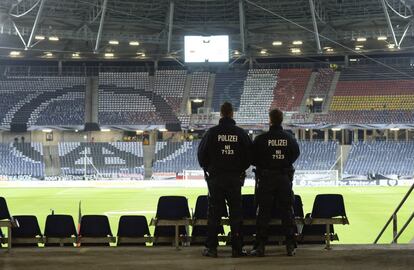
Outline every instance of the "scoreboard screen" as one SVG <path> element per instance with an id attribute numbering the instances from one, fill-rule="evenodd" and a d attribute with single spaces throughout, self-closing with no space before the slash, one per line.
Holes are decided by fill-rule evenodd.
<path id="1" fill-rule="evenodd" d="M 212 62 L 229 62 L 229 36 L 225 35 L 220 35 L 216 36 L 185 36 L 184 44 L 185 56 L 185 62 L 189 63 Z"/>

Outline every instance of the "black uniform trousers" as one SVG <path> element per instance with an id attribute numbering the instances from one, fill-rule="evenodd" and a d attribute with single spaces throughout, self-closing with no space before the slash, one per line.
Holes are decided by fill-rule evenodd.
<path id="1" fill-rule="evenodd" d="M 210 176 L 207 180 L 209 193 L 208 200 L 208 212 L 207 237 L 206 246 L 209 248 L 216 248 L 218 245 L 218 229 L 220 225 L 221 218 L 225 212 L 225 202 L 227 202 L 229 209 L 229 214 L 231 230 L 231 241 L 233 250 L 241 251 L 242 245 L 242 238 L 241 234 L 242 218 L 241 184 L 239 175 L 229 174 L 223 174 L 212 177 Z"/>
<path id="2" fill-rule="evenodd" d="M 282 227 L 286 237 L 286 243 L 291 243 L 295 244 L 294 234 L 296 230 L 296 226 L 293 207 L 294 203 L 294 196 L 292 188 L 292 176 L 285 173 L 273 173 L 260 176 L 256 191 L 257 213 L 257 218 L 256 222 L 257 230 L 255 246 L 265 245 L 268 237 L 269 223 L 272 217 L 272 209 L 273 209 L 275 199 L 280 209 L 282 223 Z"/>

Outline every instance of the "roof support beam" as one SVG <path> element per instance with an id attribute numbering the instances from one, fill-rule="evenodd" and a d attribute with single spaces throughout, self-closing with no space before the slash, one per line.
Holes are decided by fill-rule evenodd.
<path id="1" fill-rule="evenodd" d="M 107 6 L 107 0 L 104 0 L 103 3 L 101 10 L 101 15 L 99 27 L 97 36 L 95 46 L 94 53 L 98 53 L 99 52 L 99 48 L 102 35 L 103 28 L 105 17 L 106 10 Z"/>
<path id="2" fill-rule="evenodd" d="M 385 17 L 386 17 L 387 23 L 393 38 L 395 46 L 397 46 L 398 49 L 400 49 L 400 46 L 398 41 L 397 40 L 395 32 L 393 27 L 392 24 L 388 11 L 387 6 L 385 0 L 381 0 L 382 5 Z"/>
<path id="3" fill-rule="evenodd" d="M 30 36 L 28 41 L 25 47 L 26 50 L 31 47 L 32 47 L 32 42 L 35 34 L 38 27 L 39 22 L 44 6 L 44 2 L 45 4 L 46 0 L 41 0 L 39 8 L 34 22 Z"/>
<path id="4" fill-rule="evenodd" d="M 26 48 L 26 43 L 19 30 L 14 21 L 13 20 L 11 21 L 15 30 L 22 42 L 25 48 Z"/>
<path id="5" fill-rule="evenodd" d="M 168 29 L 167 46 L 167 53 L 170 54 L 171 52 L 172 33 L 173 29 L 174 7 L 174 1 L 172 0 L 170 2 L 169 10 L 168 25 Z"/>
<path id="6" fill-rule="evenodd" d="M 240 37 L 242 54 L 245 55 L 246 55 L 246 28 L 245 17 L 244 2 L 243 0 L 239 0 L 239 17 L 240 33 Z"/>
<path id="7" fill-rule="evenodd" d="M 315 37 L 315 39 L 317 47 L 317 53 L 320 54 L 322 53 L 321 45 L 319 35 L 317 23 L 315 13 L 315 9 L 314 2 L 313 0 L 309 0 L 310 7 L 312 18 L 313 25 Z"/>

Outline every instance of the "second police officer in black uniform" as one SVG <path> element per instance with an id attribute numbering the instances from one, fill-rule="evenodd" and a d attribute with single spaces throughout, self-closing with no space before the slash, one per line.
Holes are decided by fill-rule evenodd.
<path id="1" fill-rule="evenodd" d="M 256 191 L 257 213 L 257 220 L 256 224 L 257 228 L 256 239 L 253 249 L 250 254 L 254 256 L 264 256 L 266 243 L 268 236 L 269 223 L 272 215 L 272 209 L 276 200 L 281 212 L 282 224 L 286 237 L 286 248 L 288 256 L 293 256 L 295 252 L 296 242 L 294 237 L 295 229 L 295 222 L 293 209 L 294 201 L 294 196 L 292 188 L 292 183 L 294 171 L 293 164 L 299 156 L 300 152 L 298 144 L 293 136 L 282 129 L 283 114 L 280 110 L 274 109 L 269 113 L 270 123 L 270 127 L 269 131 L 256 137 L 253 143 L 253 165 L 256 166 Z"/>
<path id="2" fill-rule="evenodd" d="M 237 127 L 233 118 L 233 108 L 230 103 L 226 102 L 221 107 L 221 118 L 218 125 L 208 130 L 200 143 L 198 150 L 198 158 L 200 166 L 204 169 L 209 192 L 208 209 L 208 216 L 206 248 L 203 252 L 203 256 L 217 257 L 218 236 L 218 230 L 226 200 L 229 207 L 230 220 L 231 230 L 232 256 L 237 257 L 244 256 L 245 252 L 242 249 L 242 238 L 241 233 L 242 219 L 241 188 L 243 184 L 245 175 L 245 170 L 250 166 L 251 160 L 251 141 L 248 135 L 241 128 Z"/>

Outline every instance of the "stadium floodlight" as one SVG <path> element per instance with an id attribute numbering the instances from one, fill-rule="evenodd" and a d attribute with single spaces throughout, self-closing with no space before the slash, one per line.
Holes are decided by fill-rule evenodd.
<path id="1" fill-rule="evenodd" d="M 45 55 L 47 57 L 53 57 L 53 53 L 51 52 L 46 52 Z"/>
<path id="2" fill-rule="evenodd" d="M 341 128 L 332 128 L 332 131 L 341 131 Z"/>
<path id="3" fill-rule="evenodd" d="M 358 60 L 359 59 L 352 58 L 348 60 L 351 62 L 357 62 Z"/>
<path id="4" fill-rule="evenodd" d="M 203 100 L 199 98 L 195 98 L 197 99 L 191 100 L 195 103 L 199 103 L 203 102 Z"/>
<path id="5" fill-rule="evenodd" d="M 366 38 L 364 37 L 358 37 L 356 40 L 356 41 L 361 42 L 365 42 L 366 40 Z"/>
<path id="6" fill-rule="evenodd" d="M 390 128 L 391 131 L 399 131 L 401 129 L 397 128 Z"/>
<path id="7" fill-rule="evenodd" d="M 141 52 L 137 52 L 137 55 L 141 57 L 145 57 L 147 55 L 145 53 Z"/>
<path id="8" fill-rule="evenodd" d="M 52 36 L 48 38 L 50 42 L 51 41 L 59 41 L 59 38 L 56 36 Z"/>
<path id="9" fill-rule="evenodd" d="M 390 49 L 394 49 L 395 48 L 395 44 L 388 44 L 388 48 Z"/>
<path id="10" fill-rule="evenodd" d="M 52 129 L 42 129 L 42 132 L 47 133 L 51 133 L 52 131 Z"/>
<path id="11" fill-rule="evenodd" d="M 281 46 L 283 44 L 282 41 L 273 41 L 272 44 L 274 46 Z"/>
<path id="12" fill-rule="evenodd" d="M 263 49 L 259 52 L 264 55 L 265 54 L 267 53 L 267 50 L 265 49 Z"/>
<path id="13" fill-rule="evenodd" d="M 319 102 L 323 101 L 323 98 L 319 97 L 315 97 L 317 98 L 313 98 L 314 101 Z"/>
<path id="14" fill-rule="evenodd" d="M 240 55 L 240 52 L 238 50 L 234 50 L 233 54 L 234 52 L 234 55 Z"/>
<path id="15" fill-rule="evenodd" d="M 74 53 L 72 53 L 72 58 L 79 58 L 80 57 L 80 53 L 76 52 Z"/>
<path id="16" fill-rule="evenodd" d="M 131 46 L 138 46 L 141 44 L 137 41 L 130 41 L 129 44 Z"/>
<path id="17" fill-rule="evenodd" d="M 159 131 L 162 132 L 166 132 L 169 130 L 165 128 L 160 128 Z"/>
<path id="18" fill-rule="evenodd" d="M 377 40 L 382 41 L 388 40 L 387 39 L 387 37 L 385 36 L 379 36 L 378 35 Z"/>
<path id="19" fill-rule="evenodd" d="M 21 55 L 21 52 L 19 51 L 12 51 L 8 54 L 12 57 L 17 57 Z"/>
<path id="20" fill-rule="evenodd" d="M 105 53 L 104 55 L 105 57 L 110 58 L 114 57 L 114 53 Z"/>
<path id="21" fill-rule="evenodd" d="M 41 35 L 36 35 L 35 38 L 37 40 L 44 40 L 45 38 L 45 36 Z"/>
<path id="22" fill-rule="evenodd" d="M 138 135 L 143 133 L 145 131 L 141 130 L 136 130 L 136 134 Z"/>
<path id="23" fill-rule="evenodd" d="M 333 52 L 334 51 L 333 48 L 327 48 L 326 51 L 329 52 Z"/>
<path id="24" fill-rule="evenodd" d="M 301 53 L 301 49 L 299 48 L 292 48 L 291 51 L 293 53 Z"/>
<path id="25" fill-rule="evenodd" d="M 359 48 L 363 48 L 365 46 L 363 45 L 357 45 L 354 47 Z"/>
<path id="26" fill-rule="evenodd" d="M 101 128 L 101 132 L 109 132 L 112 131 L 108 128 Z"/>
<path id="27" fill-rule="evenodd" d="M 304 43 L 300 40 L 295 40 L 297 41 L 293 41 L 292 44 L 295 45 L 301 45 Z"/>
<path id="28" fill-rule="evenodd" d="M 115 40 L 110 40 L 108 43 L 112 45 L 119 45 L 119 41 Z"/>
<path id="29" fill-rule="evenodd" d="M 361 50 L 361 48 L 359 47 L 355 47 L 356 52 L 357 51 Z"/>
<path id="30" fill-rule="evenodd" d="M 325 50 L 332 48 L 328 46 L 327 46 L 322 48 Z"/>

